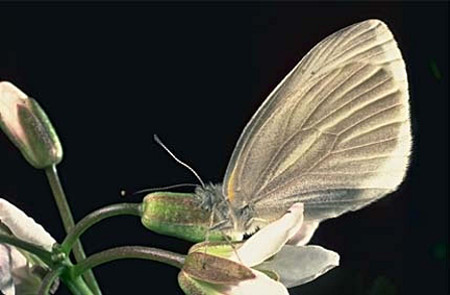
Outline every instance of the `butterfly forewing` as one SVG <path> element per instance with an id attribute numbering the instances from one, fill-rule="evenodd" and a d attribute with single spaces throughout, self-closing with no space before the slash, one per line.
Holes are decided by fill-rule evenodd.
<path id="1" fill-rule="evenodd" d="M 286 77 L 269 96 L 245 128 L 235 148 L 224 179 L 223 193 L 236 208 L 250 204 L 258 218 L 269 220 L 279 217 L 294 202 L 305 202 L 305 215 L 308 220 L 320 220 L 337 216 L 347 211 L 360 208 L 396 189 L 404 177 L 408 163 L 411 145 L 407 81 L 404 62 L 392 34 L 384 23 L 378 20 L 368 20 L 343 29 L 329 36 L 314 47 Z"/>

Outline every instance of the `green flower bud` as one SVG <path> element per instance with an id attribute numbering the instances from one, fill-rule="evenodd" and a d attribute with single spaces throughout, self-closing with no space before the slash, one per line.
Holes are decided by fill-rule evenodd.
<path id="1" fill-rule="evenodd" d="M 48 167 L 59 163 L 62 159 L 63 153 L 61 144 L 53 127 L 46 114 L 35 100 L 29 97 L 24 93 L 12 84 L 8 82 L 0 82 L 0 127 L 21 152 L 27 161 L 34 167 L 40 169 Z"/>
<path id="2" fill-rule="evenodd" d="M 205 254 L 201 252 L 191 252 L 186 258 L 183 268 L 178 277 L 179 285 L 185 293 L 189 295 L 200 294 L 216 295 L 225 294 L 221 291 L 228 290 L 230 285 L 236 285 L 243 281 L 255 279 L 255 275 L 250 268 L 233 261 L 213 255 Z"/>
<path id="3" fill-rule="evenodd" d="M 190 241 L 197 242 L 205 240 L 206 234 L 209 231 L 209 241 L 224 240 L 222 233 L 218 230 L 209 230 L 211 216 L 212 213 L 200 208 L 198 201 L 194 194 L 186 193 L 155 192 L 146 196 L 143 201 L 143 211 L 141 221 L 145 227 L 155 232 L 162 234 L 176 237 Z"/>
<path id="4" fill-rule="evenodd" d="M 261 272 L 241 263 L 235 254 L 244 243 L 232 243 L 224 242 L 207 242 L 196 244 L 190 249 L 178 278 L 179 284 L 185 294 L 190 295 L 202 294 L 207 295 L 242 294 L 259 294 L 288 295 L 286 288 L 277 281 L 278 276 L 275 272 L 270 272 L 270 277 L 265 271 Z"/>
<path id="5" fill-rule="evenodd" d="M 251 269 L 241 264 L 225 258 L 200 252 L 191 252 L 186 258 L 185 263 L 182 270 L 191 277 L 203 281 L 216 284 L 236 284 L 243 280 L 254 279 L 255 277 Z"/>

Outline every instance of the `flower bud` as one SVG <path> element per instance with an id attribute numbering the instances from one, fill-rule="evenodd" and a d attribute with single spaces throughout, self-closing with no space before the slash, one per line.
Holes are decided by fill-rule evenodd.
<path id="1" fill-rule="evenodd" d="M 206 234 L 209 231 L 209 240 L 223 240 L 223 234 L 218 230 L 209 230 L 212 213 L 202 209 L 199 205 L 199 201 L 194 194 L 186 193 L 155 192 L 146 196 L 143 201 L 143 211 L 141 221 L 145 227 L 155 232 L 162 234 L 176 237 L 190 241 L 197 242 L 205 240 Z"/>
<path id="2" fill-rule="evenodd" d="M 200 252 L 191 252 L 186 258 L 185 263 L 182 270 L 191 277 L 203 281 L 218 284 L 236 284 L 243 280 L 254 279 L 255 277 L 251 269 L 239 263 L 219 256 L 207 254 Z"/>
<path id="3" fill-rule="evenodd" d="M 182 269 L 178 276 L 178 283 L 186 295 L 200 294 L 217 295 L 224 294 L 224 291 L 228 290 L 231 285 L 236 285 L 243 281 L 254 279 L 255 275 L 251 269 L 234 261 L 227 259 L 233 251 L 233 246 L 226 242 L 206 242 L 195 244 L 189 251 Z"/>
<path id="4" fill-rule="evenodd" d="M 47 116 L 38 103 L 9 82 L 0 82 L 0 126 L 10 139 L 19 149 L 27 161 L 34 167 L 39 169 L 48 167 L 59 163 L 62 159 L 63 152 L 61 144 L 54 129 Z"/>
<path id="5" fill-rule="evenodd" d="M 266 271 L 259 271 L 243 264 L 239 261 L 230 259 L 236 248 L 244 243 L 232 243 L 224 242 L 206 242 L 195 245 L 190 249 L 178 278 L 179 284 L 185 294 L 190 295 L 200 294 L 211 295 L 238 294 L 257 294 L 288 295 L 286 288 L 277 281 L 278 275 L 271 271 L 269 276 Z"/>

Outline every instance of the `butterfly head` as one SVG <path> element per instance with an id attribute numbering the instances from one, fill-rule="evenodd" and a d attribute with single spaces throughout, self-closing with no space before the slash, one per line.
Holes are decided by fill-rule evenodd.
<path id="1" fill-rule="evenodd" d="M 241 240 L 245 234 L 250 234 L 256 231 L 257 227 L 254 221 L 254 211 L 251 206 L 247 204 L 237 207 L 224 196 L 221 184 L 208 184 L 204 187 L 197 186 L 195 193 L 201 200 L 201 209 L 210 212 L 212 220 L 210 228 L 213 230 L 220 230 L 233 240 Z"/>

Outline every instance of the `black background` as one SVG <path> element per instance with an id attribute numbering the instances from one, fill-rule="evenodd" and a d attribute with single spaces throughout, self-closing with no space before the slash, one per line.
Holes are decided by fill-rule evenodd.
<path id="1" fill-rule="evenodd" d="M 409 75 L 414 141 L 413 157 L 408 177 L 397 192 L 360 211 L 323 223 L 311 242 L 336 251 L 341 254 L 341 266 L 313 282 L 292 290 L 290 294 L 447 294 L 448 201 L 447 187 L 448 11 L 448 4 L 366 3 L 333 4 L 321 2 L 315 4 L 301 3 L 269 4 L 186 4 L 2 4 L 0 8 L 0 80 L 10 80 L 29 95 L 35 97 L 48 113 L 63 143 L 65 157 L 59 168 L 76 220 L 100 206 L 124 201 L 119 191 L 132 192 L 143 188 L 197 181 L 188 171 L 175 163 L 151 138 L 156 132 L 176 155 L 193 166 L 206 181 L 220 182 L 235 143 L 243 127 L 268 94 L 310 48 L 326 36 L 348 25 L 370 18 L 380 18 L 388 24 L 395 35 L 406 61 Z M 42 224 L 60 241 L 63 237 L 63 229 L 43 172 L 30 168 L 5 136 L 0 135 L 0 194 L 16 204 Z M 181 294 L 176 279 L 177 269 L 153 262 L 129 260 L 116 262 L 96 268 L 97 277 L 105 294 L 162 294 Z M 92 253 L 114 246 L 130 244 L 158 247 L 184 253 L 191 244 L 144 230 L 136 217 L 118 217 L 102 222 L 82 236 L 86 251 Z M 124 200 L 139 202 L 140 196 L 130 196 Z M 66 294 L 62 287 L 58 294 Z"/>

